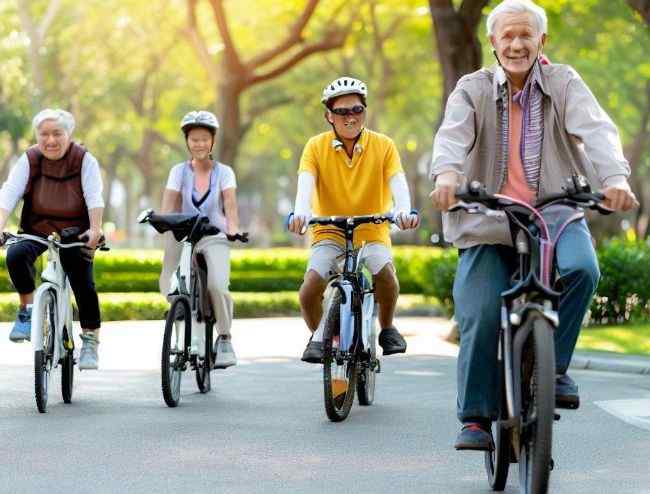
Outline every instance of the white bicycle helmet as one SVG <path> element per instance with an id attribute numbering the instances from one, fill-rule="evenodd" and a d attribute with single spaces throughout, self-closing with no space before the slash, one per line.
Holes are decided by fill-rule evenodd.
<path id="1" fill-rule="evenodd" d="M 193 111 L 186 114 L 182 119 L 180 127 L 183 132 L 187 134 L 190 129 L 197 127 L 201 127 L 206 128 L 214 134 L 219 128 L 219 123 L 217 117 L 211 112 L 203 110 Z"/>
<path id="2" fill-rule="evenodd" d="M 327 105 L 330 100 L 337 97 L 350 94 L 357 94 L 361 96 L 365 104 L 368 92 L 365 83 L 357 79 L 350 77 L 340 77 L 326 86 L 323 91 L 321 101 L 323 104 Z"/>

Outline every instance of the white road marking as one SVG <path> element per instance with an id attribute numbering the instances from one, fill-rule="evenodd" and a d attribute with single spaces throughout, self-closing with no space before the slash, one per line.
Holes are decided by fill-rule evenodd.
<path id="1" fill-rule="evenodd" d="M 628 399 L 626 400 L 612 400 L 595 402 L 595 404 L 607 412 L 628 423 L 634 426 L 650 431 L 650 399 Z"/>
<path id="2" fill-rule="evenodd" d="M 429 371 L 407 370 L 397 370 L 399 371 L 394 371 L 394 374 L 404 375 L 421 376 L 441 376 L 445 374 L 441 373 L 442 372 Z"/>

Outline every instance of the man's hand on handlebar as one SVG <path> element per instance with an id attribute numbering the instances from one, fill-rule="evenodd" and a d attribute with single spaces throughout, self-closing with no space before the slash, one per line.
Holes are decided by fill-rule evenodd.
<path id="1" fill-rule="evenodd" d="M 457 202 L 455 197 L 458 186 L 458 174 L 454 171 L 448 171 L 442 173 L 436 177 L 435 186 L 434 190 L 430 194 L 431 201 L 434 208 L 443 211 L 447 211 L 456 202 Z"/>
<path id="2" fill-rule="evenodd" d="M 418 227 L 420 223 L 420 218 L 418 213 L 415 209 L 409 212 L 405 211 L 400 211 L 395 213 L 394 218 L 394 222 L 400 230 L 414 229 Z"/>
<path id="3" fill-rule="evenodd" d="M 603 206 L 616 211 L 627 211 L 639 207 L 639 203 L 635 195 L 627 184 L 622 185 L 616 185 L 607 187 L 601 191 L 605 198 L 603 202 Z"/>
<path id="4" fill-rule="evenodd" d="M 289 214 L 287 221 L 287 227 L 289 231 L 295 234 L 299 235 L 303 235 L 307 232 L 307 227 L 311 218 L 309 214 L 296 214 L 293 212 Z"/>

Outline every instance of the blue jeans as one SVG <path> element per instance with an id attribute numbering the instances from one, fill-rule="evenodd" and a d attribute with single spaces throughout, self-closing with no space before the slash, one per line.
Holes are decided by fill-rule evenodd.
<path id="1" fill-rule="evenodd" d="M 457 383 L 458 387 L 457 414 L 460 421 L 471 417 L 497 418 L 499 389 L 497 369 L 498 330 L 500 326 L 501 292 L 510 287 L 510 278 L 517 267 L 518 257 L 514 248 L 501 245 L 478 245 L 462 251 L 459 260 L 453 290 L 455 317 L 460 329 L 460 347 L 457 365 Z M 558 374 L 567 372 L 583 319 L 589 307 L 600 277 L 598 263 L 586 222 L 582 220 L 568 225 L 556 246 L 556 258 L 561 284 L 561 295 L 559 309 L 559 327 L 555 335 L 556 370 Z"/>

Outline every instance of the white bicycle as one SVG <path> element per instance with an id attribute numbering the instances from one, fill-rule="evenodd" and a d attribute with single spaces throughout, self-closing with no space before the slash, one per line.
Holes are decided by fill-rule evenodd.
<path id="1" fill-rule="evenodd" d="M 56 234 L 51 234 L 47 239 L 33 235 L 4 233 L 8 238 L 5 247 L 23 240 L 35 241 L 48 247 L 48 258 L 46 267 L 41 274 L 42 282 L 34 294 L 31 325 L 31 340 L 34 352 L 34 375 L 36 404 L 39 412 L 45 413 L 47 408 L 49 384 L 52 371 L 61 365 L 62 396 L 64 403 L 70 403 L 72 399 L 74 376 L 74 359 L 73 314 L 70 283 L 60 261 L 59 249 L 86 247 L 84 242 L 66 242 L 70 239 L 78 237 L 79 229 L 76 228 L 65 233 L 63 240 Z M 105 251 L 110 249 L 101 244 L 98 248 Z"/>

